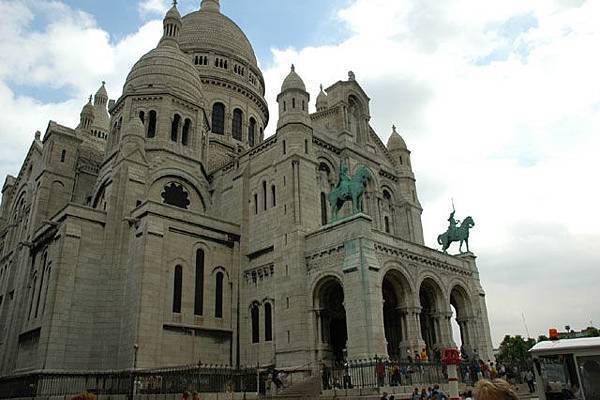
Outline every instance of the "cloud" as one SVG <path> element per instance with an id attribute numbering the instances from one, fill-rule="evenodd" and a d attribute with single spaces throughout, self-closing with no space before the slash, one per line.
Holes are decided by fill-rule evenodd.
<path id="1" fill-rule="evenodd" d="M 450 2 L 407 0 L 392 2 L 381 0 L 356 0 L 337 15 L 353 34 L 339 45 L 296 49 L 273 49 L 274 65 L 265 71 L 271 110 L 281 83 L 293 62 L 315 98 L 319 83 L 330 84 L 345 77 L 350 68 L 371 99 L 371 123 L 385 143 L 394 123 L 399 126 L 411 151 L 420 196 L 427 244 L 436 248 L 435 236 L 445 230 L 450 201 L 454 197 L 461 218 L 472 214 L 477 224 L 471 235 L 471 247 L 476 254 L 487 298 L 494 342 L 498 344 L 506 332 L 524 334 L 523 312 L 531 335 L 547 334 L 547 328 L 569 324 L 583 329 L 591 320 L 600 321 L 600 306 L 596 300 L 594 284 L 599 280 L 600 213 L 595 211 L 600 203 L 600 188 L 595 182 L 594 172 L 600 171 L 600 158 L 595 155 L 600 145 L 600 93 L 593 89 L 600 86 L 600 56 L 590 51 L 600 40 L 600 29 L 593 16 L 600 14 L 599 2 L 563 1 L 522 2 L 517 0 L 491 3 L 460 0 Z"/>
<path id="2" fill-rule="evenodd" d="M 169 1 L 165 0 L 141 0 L 138 6 L 138 9 L 141 15 L 144 16 L 153 15 L 151 14 L 163 16 L 169 7 Z"/>
<path id="3" fill-rule="evenodd" d="M 0 174 L 16 174 L 36 130 L 44 131 L 50 119 L 76 127 L 81 109 L 90 94 L 96 91 L 102 80 L 107 81 L 108 94 L 113 98 L 118 97 L 128 72 L 138 58 L 157 44 L 162 31 L 161 21 L 148 21 L 134 33 L 114 42 L 108 33 L 98 26 L 93 16 L 56 1 L 39 1 L 28 0 L 17 2 L 0 2 L 0 35 L 8 40 L 0 41 L 0 53 L 4 55 L 0 61 L 0 106 L 3 111 L 0 116 Z M 43 101 L 43 94 L 49 87 L 63 93 L 62 99 L 54 102 Z M 14 87 L 30 89 L 26 92 L 40 93 L 40 98 L 18 94 Z"/>

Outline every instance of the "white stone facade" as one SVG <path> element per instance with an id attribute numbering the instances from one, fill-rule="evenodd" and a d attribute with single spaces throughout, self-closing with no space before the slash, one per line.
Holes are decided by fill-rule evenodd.
<path id="1" fill-rule="evenodd" d="M 75 130 L 50 121 L 44 136 L 37 134 L 17 177 L 8 176 L 4 183 L 0 219 L 0 376 L 33 370 L 103 370 L 197 364 L 304 366 L 346 357 L 352 359 L 379 356 L 403 357 L 423 348 L 437 349 L 453 345 L 450 323 L 452 304 L 457 311 L 465 348 L 478 351 L 484 359 L 491 358 L 491 344 L 485 300 L 473 255 L 450 256 L 424 246 L 418 197 L 408 148 L 395 129 L 386 147 L 370 126 L 369 100 L 352 74 L 318 94 L 316 114 L 308 111 L 310 98 L 299 75 L 292 71 L 281 87 L 277 133 L 265 140 L 263 132 L 269 120 L 262 75 L 248 39 L 231 20 L 220 13 L 219 0 L 204 0 L 200 10 L 182 18 L 174 6 L 164 19 L 164 35 L 156 49 L 143 56 L 130 72 L 119 100 L 109 102 L 104 85 L 82 111 L 80 124 Z M 322 201 L 335 184 L 342 161 L 353 171 L 365 165 L 373 175 L 366 188 L 364 213 L 352 215 L 346 205 L 339 220 L 332 223 L 330 206 Z"/>

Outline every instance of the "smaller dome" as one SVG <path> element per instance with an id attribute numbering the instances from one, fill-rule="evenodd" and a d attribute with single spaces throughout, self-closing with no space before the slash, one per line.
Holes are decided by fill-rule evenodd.
<path id="1" fill-rule="evenodd" d="M 199 104 L 203 98 L 202 91 L 202 84 L 195 68 L 190 59 L 176 47 L 160 45 L 141 58 L 134 66 L 130 72 L 126 80 L 123 93 L 129 95 L 143 92 L 166 91 L 181 95 L 184 98 L 192 103 Z"/>
<path id="2" fill-rule="evenodd" d="M 95 99 L 103 98 L 108 99 L 108 95 L 107 91 L 105 87 L 106 82 L 104 81 L 102 81 L 102 85 L 98 90 L 95 95 Z"/>
<path id="3" fill-rule="evenodd" d="M 281 88 L 281 92 L 293 89 L 300 90 L 306 92 L 306 87 L 303 81 L 300 77 L 295 71 L 295 67 L 293 64 L 291 67 L 291 71 L 288 76 L 284 80 Z"/>
<path id="4" fill-rule="evenodd" d="M 328 107 L 328 100 L 327 95 L 324 91 L 323 89 L 323 85 L 320 85 L 320 92 L 316 100 L 316 105 L 317 111 L 320 111 Z"/>
<path id="5" fill-rule="evenodd" d="M 176 6 L 174 4 L 165 16 L 164 20 L 171 19 L 181 20 L 181 16 Z"/>
<path id="6" fill-rule="evenodd" d="M 391 135 L 388 140 L 387 145 L 388 150 L 392 151 L 395 150 L 406 150 L 407 148 L 405 141 L 402 138 L 397 132 L 396 130 L 396 126 L 393 126 L 393 131 Z"/>
<path id="7" fill-rule="evenodd" d="M 94 107 L 92 103 L 92 96 L 90 95 L 88 103 L 84 106 L 82 110 L 80 115 L 83 116 L 94 116 Z"/>

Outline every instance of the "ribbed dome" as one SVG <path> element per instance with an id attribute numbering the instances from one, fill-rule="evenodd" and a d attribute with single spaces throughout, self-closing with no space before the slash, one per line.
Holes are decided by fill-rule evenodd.
<path id="1" fill-rule="evenodd" d="M 320 88 L 320 92 L 316 100 L 316 105 L 317 111 L 320 111 L 328 107 L 328 101 L 327 94 L 323 91 L 323 87 L 321 84 Z"/>
<path id="2" fill-rule="evenodd" d="M 92 96 L 90 96 L 89 99 L 88 103 L 85 104 L 80 114 L 82 116 L 91 116 L 93 119 L 94 115 L 94 107 L 92 103 Z"/>
<path id="3" fill-rule="evenodd" d="M 126 80 L 123 91 L 124 95 L 129 95 L 138 93 L 167 92 L 179 95 L 193 103 L 199 104 L 203 98 L 202 91 L 202 84 L 195 68 L 190 59 L 176 47 L 163 45 L 159 45 L 158 47 L 152 50 L 142 57 L 134 66 L 130 72 Z"/>
<path id="4" fill-rule="evenodd" d="M 306 88 L 304 83 L 300 76 L 296 73 L 294 65 L 291 66 L 291 71 L 285 79 L 282 85 L 281 90 L 282 93 L 287 90 L 294 89 L 298 89 L 306 92 Z"/>
<path id="5" fill-rule="evenodd" d="M 190 13 L 182 18 L 183 24 L 179 42 L 182 50 L 186 52 L 209 51 L 226 52 L 244 59 L 258 69 L 257 60 L 253 49 L 248 39 L 241 29 L 230 19 L 219 12 L 218 1 L 203 1 L 201 10 Z"/>
<path id="6" fill-rule="evenodd" d="M 393 126 L 393 131 L 387 142 L 387 147 L 389 151 L 401 149 L 403 150 L 407 148 L 405 141 L 402 138 L 397 132 L 395 126 Z"/>

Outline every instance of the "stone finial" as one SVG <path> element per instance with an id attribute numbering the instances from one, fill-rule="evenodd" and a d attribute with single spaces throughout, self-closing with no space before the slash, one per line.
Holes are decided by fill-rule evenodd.
<path id="1" fill-rule="evenodd" d="M 295 72 L 295 66 L 293 63 L 291 66 L 291 72 Z"/>
<path id="2" fill-rule="evenodd" d="M 91 104 L 92 103 L 93 95 L 90 95 L 89 97 L 89 101 L 87 101 Z"/>
<path id="3" fill-rule="evenodd" d="M 35 133 L 35 140 L 38 141 L 39 141 L 41 137 L 41 133 L 38 129 Z"/>
<path id="4" fill-rule="evenodd" d="M 397 133 L 396 129 L 397 129 L 395 125 L 396 124 L 392 125 L 393 133 Z"/>
<path id="5" fill-rule="evenodd" d="M 355 81 L 356 79 L 355 75 L 353 71 L 349 71 L 348 73 L 348 77 L 349 81 Z"/>

